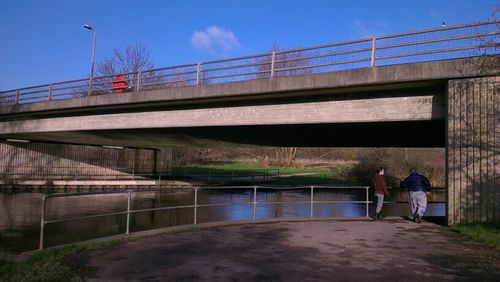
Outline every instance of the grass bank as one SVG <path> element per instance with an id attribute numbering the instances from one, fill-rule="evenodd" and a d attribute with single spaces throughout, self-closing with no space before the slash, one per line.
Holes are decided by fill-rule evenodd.
<path id="1" fill-rule="evenodd" d="M 292 185 L 315 184 L 355 184 L 347 178 L 348 173 L 353 166 L 349 164 L 336 164 L 331 166 L 301 167 L 296 166 L 288 167 L 269 166 L 263 167 L 253 163 L 224 163 L 222 164 L 212 164 L 184 167 L 174 167 L 172 174 L 176 179 L 188 179 L 196 176 L 227 177 L 239 177 L 264 175 L 275 176 L 279 175 L 273 183 L 279 185 Z"/>
<path id="2" fill-rule="evenodd" d="M 461 234 L 466 237 L 478 242 L 482 243 L 500 250 L 500 225 L 486 224 L 459 224 L 451 227 L 451 229 Z"/>
<path id="3" fill-rule="evenodd" d="M 114 241 L 109 242 L 71 245 L 53 249 L 44 250 L 36 253 L 22 260 L 14 262 L 8 262 L 4 265 L 0 267 L 0 281 L 10 282 L 11 281 L 84 281 L 76 266 L 73 257 L 79 253 L 88 250 L 98 249 L 117 243 Z"/>

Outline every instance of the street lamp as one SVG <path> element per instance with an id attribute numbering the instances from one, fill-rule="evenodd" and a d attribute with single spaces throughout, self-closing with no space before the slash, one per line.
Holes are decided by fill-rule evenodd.
<path id="1" fill-rule="evenodd" d="M 94 74 L 95 55 L 96 41 L 96 30 L 89 25 L 87 24 L 86 23 L 83 27 L 86 29 L 93 31 L 93 39 L 92 58 L 91 69 L 90 73 L 89 88 L 88 94 L 90 97 L 92 86 L 92 82 Z"/>

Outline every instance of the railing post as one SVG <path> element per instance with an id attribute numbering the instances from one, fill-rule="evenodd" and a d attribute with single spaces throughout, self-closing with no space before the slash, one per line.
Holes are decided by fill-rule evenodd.
<path id="1" fill-rule="evenodd" d="M 141 90 L 140 89 L 141 77 L 142 72 L 143 71 L 139 70 L 137 75 L 136 90 L 137 91 Z"/>
<path id="2" fill-rule="evenodd" d="M 198 193 L 198 188 L 195 188 L 194 201 L 194 222 L 193 224 L 197 225 L 197 207 L 198 203 L 197 199 Z"/>
<path id="3" fill-rule="evenodd" d="M 21 90 L 17 89 L 16 94 L 16 102 L 14 103 L 19 104 L 20 96 L 20 91 Z"/>
<path id="4" fill-rule="evenodd" d="M 271 63 L 271 71 L 270 76 L 271 78 L 274 77 L 275 65 L 275 58 L 276 52 L 274 51 L 272 52 Z"/>
<path id="5" fill-rule="evenodd" d="M 88 95 L 86 96 L 91 96 L 92 90 L 93 77 L 90 77 L 89 80 L 89 84 Z"/>
<path id="6" fill-rule="evenodd" d="M 197 64 L 196 79 L 196 85 L 199 85 L 200 81 L 200 72 L 201 66 L 200 68 L 201 63 L 198 62 Z"/>
<path id="7" fill-rule="evenodd" d="M 371 54 L 370 67 L 374 67 L 375 65 L 375 55 L 376 41 L 376 37 L 373 37 L 372 39 Z"/>
<path id="8" fill-rule="evenodd" d="M 46 195 L 43 195 L 42 197 L 41 210 L 41 215 L 40 230 L 39 249 L 40 250 L 42 250 L 44 247 L 44 233 L 45 217 L 45 213 L 46 207 L 45 209 L 46 203 Z"/>
<path id="9" fill-rule="evenodd" d="M 131 191 L 128 191 L 127 211 L 126 233 L 127 235 L 130 234 L 130 219 L 131 201 Z"/>
<path id="10" fill-rule="evenodd" d="M 48 101 L 51 101 L 52 99 L 52 91 L 53 85 L 51 84 L 49 85 L 48 96 Z"/>
<path id="11" fill-rule="evenodd" d="M 369 217 L 369 187 L 365 187 L 366 191 L 366 217 Z"/>
<path id="12" fill-rule="evenodd" d="M 314 186 L 309 187 L 311 188 L 310 201 L 310 217 L 313 218 L 313 213 L 314 197 Z"/>
<path id="13" fill-rule="evenodd" d="M 257 197 L 257 188 L 258 187 L 254 186 L 253 199 L 253 219 L 255 222 L 256 218 L 256 213 Z"/>

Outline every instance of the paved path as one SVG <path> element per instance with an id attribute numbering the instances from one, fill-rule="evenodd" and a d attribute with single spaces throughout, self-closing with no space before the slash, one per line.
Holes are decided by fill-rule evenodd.
<path id="1" fill-rule="evenodd" d="M 426 222 L 419 224 L 398 218 L 375 222 L 363 220 L 357 221 L 318 221 L 282 222 L 215 227 L 195 231 L 157 235 L 153 237 L 121 243 L 105 249 L 86 252 L 77 257 L 76 261 L 85 273 L 88 281 L 289 281 L 496 281 L 500 281 L 500 252 L 465 240 L 445 227 Z"/>

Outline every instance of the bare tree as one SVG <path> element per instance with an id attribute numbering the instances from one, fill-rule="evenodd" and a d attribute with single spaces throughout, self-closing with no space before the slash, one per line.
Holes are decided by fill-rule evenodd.
<path id="1" fill-rule="evenodd" d="M 162 84 L 166 81 L 165 75 L 155 70 L 151 70 L 155 67 L 150 57 L 150 52 L 148 48 L 145 44 L 139 42 L 133 45 L 130 45 L 122 49 L 115 48 L 112 56 L 103 59 L 97 66 L 97 75 L 104 78 L 96 78 L 93 93 L 96 92 L 102 94 L 110 93 L 110 88 L 109 86 L 112 81 L 112 76 L 118 74 L 124 75 L 129 83 L 129 90 L 132 91 L 137 87 L 139 72 L 142 72 L 140 79 L 141 89 L 152 89 L 166 87 Z"/>
<path id="2" fill-rule="evenodd" d="M 479 53 L 477 54 L 485 59 L 479 61 L 477 68 L 478 74 L 480 75 L 488 73 L 493 69 L 498 69 L 498 66 L 500 66 L 500 56 L 497 55 L 500 53 L 500 35 L 497 33 L 500 32 L 500 23 L 495 23 L 494 34 L 492 35 L 488 35 L 478 38 L 478 42 L 479 48 L 473 52 Z M 500 5 L 496 5 L 493 9 L 491 20 L 494 21 L 500 19 Z"/>
<path id="3" fill-rule="evenodd" d="M 308 74 L 312 73 L 312 68 L 302 68 L 310 63 L 303 50 L 292 50 L 288 51 L 280 48 L 275 44 L 274 44 L 272 49 L 272 53 L 275 53 L 275 63 L 274 61 L 275 76 L 290 76 Z M 260 73 L 256 74 L 257 78 L 269 78 L 271 73 L 272 55 L 261 58 L 257 59 L 257 69 Z"/>
<path id="4" fill-rule="evenodd" d="M 97 70 L 98 75 L 103 76 L 108 76 L 120 73 L 124 73 L 137 72 L 141 70 L 146 70 L 153 69 L 154 65 L 150 58 L 150 52 L 146 45 L 142 43 L 137 43 L 134 45 L 128 46 L 123 50 L 115 48 L 111 57 L 107 57 L 98 65 Z"/>
<path id="5" fill-rule="evenodd" d="M 277 147 L 275 151 L 275 160 L 277 165 L 284 166 L 290 166 L 294 163 L 297 152 L 298 147 Z"/>

